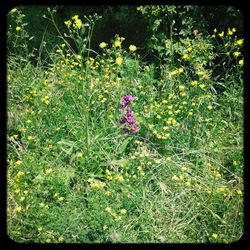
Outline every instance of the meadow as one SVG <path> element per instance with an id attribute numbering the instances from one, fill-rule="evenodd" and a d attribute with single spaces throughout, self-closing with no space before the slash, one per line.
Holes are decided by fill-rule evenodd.
<path id="1" fill-rule="evenodd" d="M 175 6 L 140 6 L 138 12 L 153 21 L 147 25 L 152 34 L 147 53 L 156 57 L 153 61 L 145 60 L 140 53 L 140 44 L 126 44 L 126 38 L 119 34 L 99 44 L 99 53 L 91 48 L 91 40 L 95 23 L 102 21 L 99 15 L 83 16 L 77 13 L 63 22 L 68 32 L 61 32 L 54 18 L 58 13 L 52 8 L 45 15 L 54 25 L 61 42 L 50 51 L 46 50 L 46 42 L 42 41 L 36 57 L 29 53 L 28 44 L 31 37 L 26 30 L 25 16 L 18 7 L 11 10 L 8 15 L 12 22 L 8 29 L 8 40 L 12 47 L 7 59 L 7 107 L 8 117 L 7 140 L 7 227 L 10 238 L 17 242 L 34 243 L 219 243 L 229 243 L 239 240 L 243 233 L 243 197 L 244 193 L 243 172 L 243 78 L 244 58 L 243 53 L 244 39 L 235 27 L 214 27 L 211 33 L 201 30 L 182 28 L 182 34 L 177 34 L 172 19 L 168 28 L 168 35 L 159 32 L 163 13 L 171 17 L 179 11 Z M 46 59 L 42 59 L 41 53 L 46 53 Z"/>

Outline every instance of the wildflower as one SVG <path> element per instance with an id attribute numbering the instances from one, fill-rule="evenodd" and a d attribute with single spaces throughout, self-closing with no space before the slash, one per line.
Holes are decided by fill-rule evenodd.
<path id="1" fill-rule="evenodd" d="M 72 19 L 76 21 L 77 20 L 79 16 L 77 15 L 73 16 Z"/>
<path id="2" fill-rule="evenodd" d="M 28 136 L 27 139 L 30 141 L 34 139 L 32 136 Z"/>
<path id="3" fill-rule="evenodd" d="M 113 117 L 113 114 L 109 114 L 108 117 L 109 119 L 113 119 L 114 115 Z"/>
<path id="4" fill-rule="evenodd" d="M 64 22 L 67 27 L 69 28 L 72 23 L 71 20 L 68 20 Z"/>
<path id="5" fill-rule="evenodd" d="M 192 184 L 188 181 L 185 183 L 187 187 L 190 187 L 191 185 Z"/>
<path id="6" fill-rule="evenodd" d="M 187 54 L 185 54 L 181 57 L 185 60 L 188 59 L 189 55 Z"/>
<path id="7" fill-rule="evenodd" d="M 82 26 L 82 21 L 80 19 L 76 19 L 78 20 L 75 20 L 75 28 L 76 26 L 79 30 Z"/>
<path id="8" fill-rule="evenodd" d="M 205 84 L 200 84 L 199 87 L 203 90 L 205 88 Z"/>
<path id="9" fill-rule="evenodd" d="M 17 8 L 14 8 L 9 12 L 14 13 L 17 11 Z"/>
<path id="10" fill-rule="evenodd" d="M 126 113 L 125 117 L 121 120 L 120 119 L 120 124 L 126 124 L 130 125 L 130 130 L 129 130 L 125 128 L 123 131 L 124 135 L 126 135 L 130 132 L 135 133 L 139 131 L 139 129 L 137 125 L 136 124 L 134 117 L 131 112 L 131 109 L 128 107 L 126 111 Z"/>
<path id="11" fill-rule="evenodd" d="M 179 177 L 178 177 L 175 175 L 173 175 L 172 180 L 177 181 L 179 181 Z"/>
<path id="12" fill-rule="evenodd" d="M 213 30 L 215 34 L 216 32 L 217 34 L 217 29 L 216 28 Z"/>
<path id="13" fill-rule="evenodd" d="M 181 168 L 182 171 L 187 171 L 187 167 L 184 166 L 182 167 Z"/>
<path id="14" fill-rule="evenodd" d="M 130 44 L 129 49 L 131 52 L 135 52 L 137 49 L 135 45 L 131 45 Z"/>
<path id="15" fill-rule="evenodd" d="M 237 194 L 241 196 L 243 195 L 243 192 L 242 191 L 238 189 L 237 191 L 236 189 Z"/>
<path id="16" fill-rule="evenodd" d="M 227 34 L 229 35 L 233 35 L 233 32 L 229 27 L 228 30 Z"/>
<path id="17" fill-rule="evenodd" d="M 21 211 L 21 207 L 19 205 L 15 210 L 16 212 L 20 212 Z"/>
<path id="18" fill-rule="evenodd" d="M 187 50 L 189 52 L 191 52 L 193 50 L 190 46 Z"/>
<path id="19" fill-rule="evenodd" d="M 116 57 L 116 63 L 117 65 L 121 65 L 123 62 L 123 58 L 122 57 L 118 57 L 117 59 Z"/>
<path id="20" fill-rule="evenodd" d="M 60 242 L 64 241 L 64 237 L 62 236 L 61 235 L 58 239 L 59 243 Z"/>
<path id="21" fill-rule="evenodd" d="M 121 42 L 119 41 L 115 41 L 114 44 L 115 47 L 121 47 Z"/>
<path id="22" fill-rule="evenodd" d="M 213 106 L 209 105 L 206 107 L 210 110 L 213 108 L 211 107 Z"/>
<path id="23" fill-rule="evenodd" d="M 112 210 L 110 207 L 106 207 L 105 210 L 106 211 L 110 213 Z"/>
<path id="24" fill-rule="evenodd" d="M 182 67 L 178 69 L 178 73 L 180 73 L 184 72 L 184 69 Z"/>
<path id="25" fill-rule="evenodd" d="M 19 160 L 14 163 L 17 165 L 21 165 L 22 163 L 23 162 Z"/>
<path id="26" fill-rule="evenodd" d="M 217 239 L 218 235 L 215 233 L 214 232 L 211 236 L 213 237 L 211 238 Z"/>
<path id="27" fill-rule="evenodd" d="M 240 60 L 239 61 L 239 65 L 243 65 L 244 64 L 244 60 L 242 59 Z"/>
<path id="28" fill-rule="evenodd" d="M 185 86 L 184 85 L 180 85 L 179 88 L 180 91 L 184 91 L 185 90 Z"/>
<path id="29" fill-rule="evenodd" d="M 237 46 L 238 45 L 242 45 L 244 40 L 245 39 L 240 39 L 236 41 Z"/>
<path id="30" fill-rule="evenodd" d="M 242 52 L 237 51 L 232 54 L 236 57 L 237 57 L 242 54 L 240 53 Z"/>
<path id="31" fill-rule="evenodd" d="M 125 97 L 124 95 L 120 104 L 120 108 L 123 109 L 130 103 L 133 103 L 134 99 L 135 98 L 131 95 L 126 95 Z"/>
<path id="32" fill-rule="evenodd" d="M 199 83 L 196 81 L 192 81 L 191 84 L 191 86 L 195 86 Z"/>
<path id="33" fill-rule="evenodd" d="M 217 35 L 221 36 L 219 37 L 223 37 L 224 35 L 224 31 L 223 31 Z"/>
<path id="34" fill-rule="evenodd" d="M 22 29 L 20 28 L 22 27 L 18 26 L 16 27 L 16 31 L 18 31 Z"/>
<path id="35" fill-rule="evenodd" d="M 221 193 L 225 192 L 225 188 L 224 187 L 220 187 L 219 189 L 218 187 L 218 192 L 222 192 Z"/>
<path id="36" fill-rule="evenodd" d="M 103 49 L 103 48 L 107 47 L 108 44 L 104 42 L 103 42 L 99 44 L 99 47 Z"/>
<path id="37" fill-rule="evenodd" d="M 236 32 L 236 28 L 232 28 L 232 32 L 236 33 L 234 32 Z"/>
<path id="38" fill-rule="evenodd" d="M 63 201 L 64 199 L 64 197 L 59 197 L 58 199 L 59 201 Z"/>
<path id="39" fill-rule="evenodd" d="M 50 169 L 46 169 L 45 172 L 46 174 L 50 174 L 52 172 L 52 168 L 48 168 Z"/>
<path id="40" fill-rule="evenodd" d="M 126 214 L 126 210 L 125 209 L 121 209 L 120 212 L 122 214 Z"/>
<path id="41" fill-rule="evenodd" d="M 156 118 L 160 120 L 162 118 L 161 115 L 157 115 Z"/>

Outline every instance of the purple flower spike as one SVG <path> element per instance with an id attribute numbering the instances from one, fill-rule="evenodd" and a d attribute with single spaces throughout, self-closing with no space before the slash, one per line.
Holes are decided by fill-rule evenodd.
<path id="1" fill-rule="evenodd" d="M 136 124 L 134 117 L 131 112 L 131 108 L 129 107 L 127 107 L 125 116 L 121 119 L 119 123 L 120 125 L 124 124 L 128 124 L 130 129 L 126 128 L 123 128 L 123 133 L 124 135 L 128 135 L 130 133 L 137 133 L 139 130 L 138 126 Z M 125 95 L 127 96 L 123 96 L 121 103 L 120 103 L 122 111 L 130 102 L 131 104 L 134 100 L 134 97 L 131 95 Z"/>
<path id="2" fill-rule="evenodd" d="M 123 109 L 129 104 L 127 103 L 132 103 L 134 101 L 134 97 L 131 95 L 126 95 L 125 97 L 124 95 L 120 104 L 121 109 Z"/>

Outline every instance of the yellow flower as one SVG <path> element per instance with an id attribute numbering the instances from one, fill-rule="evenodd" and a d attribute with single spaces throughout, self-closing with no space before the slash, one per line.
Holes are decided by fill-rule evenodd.
<path id="1" fill-rule="evenodd" d="M 242 54 L 240 53 L 242 52 L 237 51 L 232 54 L 236 57 L 237 57 Z"/>
<path id="2" fill-rule="evenodd" d="M 21 207 L 19 205 L 15 210 L 16 212 L 20 212 L 21 211 Z"/>
<path id="3" fill-rule="evenodd" d="M 156 118 L 160 120 L 162 118 L 161 115 L 157 115 Z"/>
<path id="4" fill-rule="evenodd" d="M 185 90 L 185 86 L 184 85 L 180 85 L 179 88 L 180 91 L 184 91 Z"/>
<path id="5" fill-rule="evenodd" d="M 122 214 L 126 214 L 126 210 L 125 209 L 121 209 L 120 212 Z"/>
<path id="6" fill-rule="evenodd" d="M 76 26 L 79 30 L 82 26 L 82 21 L 80 19 L 76 19 L 75 22 L 75 28 Z"/>
<path id="7" fill-rule="evenodd" d="M 191 185 L 192 184 L 188 181 L 185 183 L 187 187 L 190 187 Z"/>
<path id="8" fill-rule="evenodd" d="M 187 167 L 184 166 L 182 167 L 181 168 L 182 171 L 187 171 Z"/>
<path id="9" fill-rule="evenodd" d="M 14 13 L 18 10 L 15 8 L 14 8 L 9 12 Z"/>
<path id="10" fill-rule="evenodd" d="M 223 37 L 224 35 L 224 31 L 223 31 L 217 35 L 221 36 L 219 37 Z"/>
<path id="11" fill-rule="evenodd" d="M 52 168 L 48 168 L 50 169 L 46 169 L 45 172 L 46 174 L 50 174 L 52 172 Z"/>
<path id="12" fill-rule="evenodd" d="M 121 42 L 119 41 L 115 41 L 114 44 L 115 47 L 121 47 Z"/>
<path id="13" fill-rule="evenodd" d="M 58 199 L 59 201 L 63 201 L 64 199 L 64 197 L 59 197 Z"/>
<path id="14" fill-rule="evenodd" d="M 178 178 L 175 174 L 172 178 L 172 180 L 177 181 L 179 181 L 179 176 Z"/>
<path id="15" fill-rule="evenodd" d="M 18 31 L 22 29 L 20 28 L 22 27 L 18 26 L 16 27 L 16 31 Z"/>
<path id="16" fill-rule="evenodd" d="M 22 163 L 23 162 L 19 160 L 14 163 L 17 165 L 21 165 Z"/>
<path id="17" fill-rule="evenodd" d="M 239 59 L 239 64 L 242 65 L 244 64 L 244 60 L 242 58 L 240 61 Z"/>
<path id="18" fill-rule="evenodd" d="M 195 86 L 199 83 L 196 81 L 192 81 L 191 84 L 191 86 Z"/>
<path id="19" fill-rule="evenodd" d="M 131 45 L 130 44 L 129 49 L 131 52 L 135 52 L 137 49 L 135 45 Z"/>
<path id="20" fill-rule="evenodd" d="M 211 238 L 217 239 L 218 235 L 215 233 L 214 232 L 211 236 L 213 237 Z"/>
<path id="21" fill-rule="evenodd" d="M 232 32 L 236 32 L 236 28 L 232 28 Z"/>
<path id="22" fill-rule="evenodd" d="M 123 61 L 122 57 L 118 57 L 117 59 L 116 57 L 116 63 L 117 65 L 121 65 L 123 62 Z"/>
<path id="23" fill-rule="evenodd" d="M 106 211 L 110 213 L 112 210 L 110 207 L 106 207 L 105 210 Z"/>
<path id="24" fill-rule="evenodd" d="M 237 194 L 241 196 L 243 195 L 243 192 L 242 191 L 238 189 L 237 191 L 236 189 Z"/>
<path id="25" fill-rule="evenodd" d="M 200 84 L 199 87 L 203 90 L 205 88 L 205 84 Z"/>
<path id="26" fill-rule="evenodd" d="M 224 187 L 220 187 L 219 189 L 218 187 L 218 192 L 222 192 L 221 193 L 225 192 L 225 188 Z"/>
<path id="27" fill-rule="evenodd" d="M 77 20 L 79 16 L 77 15 L 76 15 L 72 17 L 73 20 Z"/>
<path id="28" fill-rule="evenodd" d="M 71 23 L 72 24 L 71 20 L 66 21 L 64 22 L 67 27 L 70 27 Z"/>
<path id="29" fill-rule="evenodd" d="M 238 45 L 242 45 L 244 41 L 244 39 L 240 39 L 236 41 L 237 46 Z"/>
<path id="30" fill-rule="evenodd" d="M 212 106 L 210 105 L 209 104 L 207 108 L 210 110 L 212 109 Z"/>
<path id="31" fill-rule="evenodd" d="M 103 48 L 107 47 L 108 44 L 104 42 L 103 42 L 99 44 L 99 47 L 103 49 Z"/>
<path id="32" fill-rule="evenodd" d="M 178 69 L 178 73 L 180 73 L 184 72 L 184 69 L 182 67 Z"/>
<path id="33" fill-rule="evenodd" d="M 233 35 L 233 32 L 229 27 L 228 30 L 227 34 L 229 35 Z"/>
<path id="34" fill-rule="evenodd" d="M 59 242 L 62 242 L 64 239 L 63 235 L 62 237 L 61 235 L 58 239 Z"/>
<path id="35" fill-rule="evenodd" d="M 185 60 L 189 58 L 189 55 L 187 54 L 185 54 L 181 57 Z"/>
<path id="36" fill-rule="evenodd" d="M 216 27 L 213 31 L 214 31 L 215 34 L 217 31 Z"/>
<path id="37" fill-rule="evenodd" d="M 108 117 L 108 118 L 112 119 L 114 117 L 113 114 L 109 114 Z"/>

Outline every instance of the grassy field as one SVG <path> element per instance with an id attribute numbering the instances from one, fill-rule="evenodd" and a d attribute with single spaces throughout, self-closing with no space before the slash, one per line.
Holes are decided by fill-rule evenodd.
<path id="1" fill-rule="evenodd" d="M 29 59 L 16 53 L 9 54 L 7 68 L 8 110 L 8 174 L 7 178 L 8 202 L 8 235 L 16 242 L 62 243 L 118 242 L 210 243 L 219 242 L 228 243 L 238 240 L 243 234 L 243 59 L 242 52 L 243 40 L 232 26 L 223 31 L 218 29 L 208 36 L 202 35 L 174 43 L 171 63 L 155 64 L 143 61 L 138 52 L 140 45 L 123 46 L 124 37 L 117 35 L 111 40 L 100 44 L 101 53 L 94 53 L 89 46 L 92 25 L 84 26 L 80 17 L 75 16 L 65 22 L 69 36 L 74 38 L 80 49 L 75 53 L 62 35 L 62 42 L 52 51 L 47 51 L 47 62 L 31 63 Z M 17 52 L 26 34 L 21 22 L 8 31 L 17 38 L 16 43 Z M 15 18 L 22 13 L 14 9 L 8 14 Z M 87 35 L 83 35 L 83 28 L 88 30 Z M 41 50 L 46 50 L 46 45 L 41 45 Z"/>

